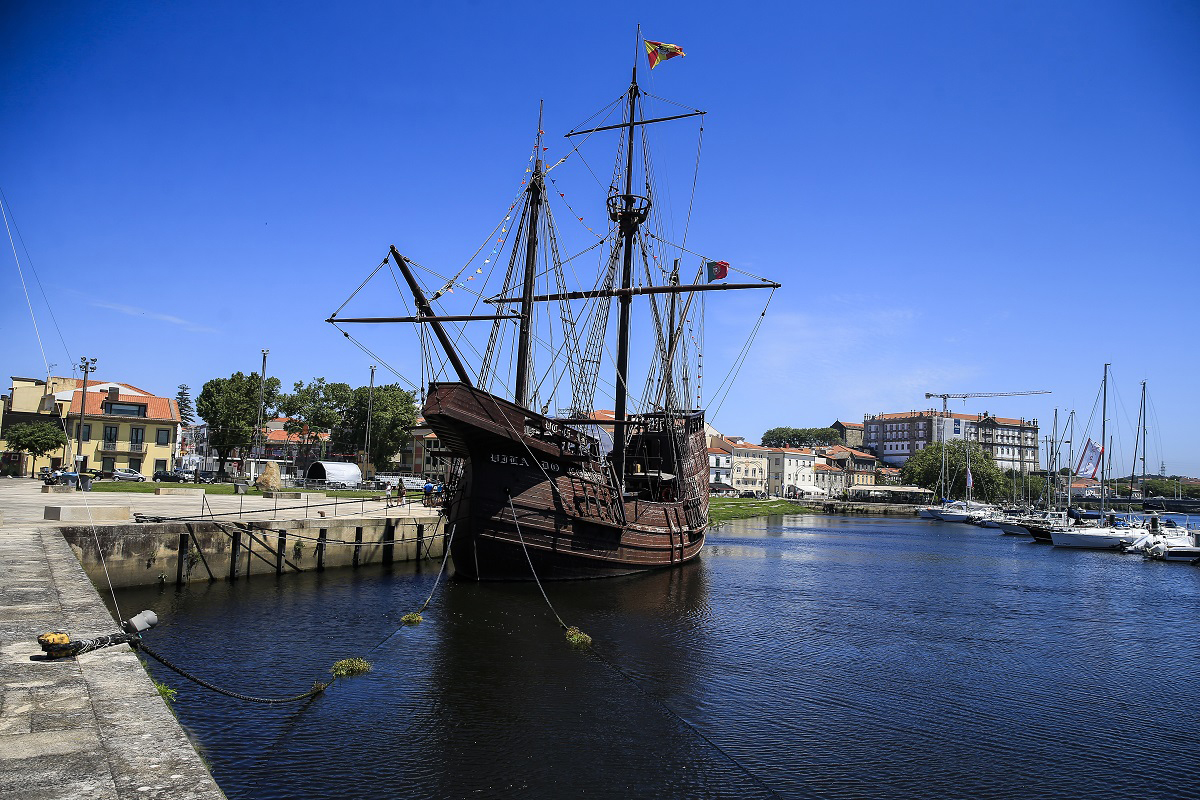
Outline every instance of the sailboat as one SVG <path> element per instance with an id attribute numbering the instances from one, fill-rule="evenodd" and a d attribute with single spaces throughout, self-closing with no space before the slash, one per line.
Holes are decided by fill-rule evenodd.
<path id="1" fill-rule="evenodd" d="M 587 125 L 566 134 L 569 143 L 616 134 L 617 152 L 604 206 L 608 220 L 606 233 L 588 227 L 578 208 L 567 207 L 592 237 L 597 273 L 576 282 L 576 265 L 559 256 L 559 235 L 549 201 L 567 197 L 550 173 L 579 151 L 579 143 L 563 159 L 547 165 L 540 113 L 537 138 L 519 193 L 483 249 L 455 276 L 438 275 L 428 289 L 418 279 L 419 265 L 392 245 L 380 268 L 398 271 L 409 291 L 416 313 L 405 317 L 345 318 L 332 315 L 328 322 L 411 322 L 422 328 L 421 337 L 449 374 L 426 385 L 421 415 L 453 459 L 446 488 L 444 514 L 456 576 L 476 580 L 568 579 L 615 576 L 688 563 L 702 551 L 708 524 L 708 464 L 705 410 L 700 404 L 702 314 L 707 293 L 720 290 L 779 289 L 781 284 L 761 278 L 741 283 L 726 281 L 733 268 L 673 242 L 661 205 L 646 131 L 660 124 L 704 115 L 698 110 L 647 118 L 647 94 L 638 86 L 636 58 L 630 85 L 609 110 L 620 122 Z M 603 363 L 611 367 L 612 412 L 595 402 Z M 447 303 L 457 288 L 457 298 L 474 297 L 474 307 L 463 315 L 435 310 L 433 302 Z M 465 327 L 477 321 L 490 322 L 490 335 L 478 348 L 470 344 Z M 640 40 L 653 66 L 670 55 L 672 46 Z M 633 367 L 638 362 L 647 375 L 642 393 L 635 392 Z M 634 299 L 646 313 L 644 327 L 634 332 Z M 609 331 L 612 300 L 616 299 L 617 328 Z M 467 356 L 478 356 L 478 366 L 469 368 Z M 684 260 L 696 264 L 689 275 Z"/>
<path id="2" fill-rule="evenodd" d="M 1106 437 L 1108 378 L 1110 364 L 1105 363 L 1102 387 L 1101 434 L 1098 458 L 1098 469 L 1101 476 L 1100 507 L 1100 517 L 1099 524 L 1093 527 L 1078 525 L 1066 529 L 1050 531 L 1052 542 L 1057 547 L 1123 550 L 1139 538 L 1142 532 L 1125 524 L 1119 524 L 1115 516 L 1106 512 L 1106 488 L 1104 480 L 1104 473 L 1106 453 L 1103 445 Z M 1081 467 L 1089 456 L 1086 449 L 1079 466 Z M 1081 473 L 1078 466 L 1075 473 Z"/>

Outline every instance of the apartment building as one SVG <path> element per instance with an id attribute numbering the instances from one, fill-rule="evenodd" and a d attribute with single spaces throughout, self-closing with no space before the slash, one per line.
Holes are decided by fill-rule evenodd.
<path id="1" fill-rule="evenodd" d="M 845 484 L 846 488 L 875 485 L 877 460 L 872 454 L 840 445 L 836 445 L 832 447 L 818 449 L 817 453 L 829 463 L 838 467 L 845 473 Z"/>
<path id="2" fill-rule="evenodd" d="M 4 412 L 0 432 L 0 450 L 8 451 L 1 432 L 12 425 L 27 422 L 51 422 L 56 425 L 65 424 L 70 442 L 60 451 L 48 455 L 44 465 L 54 469 L 74 464 L 76 468 L 110 471 L 118 467 L 126 467 L 149 477 L 155 471 L 173 468 L 179 451 L 181 422 L 176 401 L 128 384 L 108 381 L 89 381 L 85 398 L 80 379 L 54 376 L 47 380 L 13 377 L 9 393 L 4 398 Z M 21 471 L 28 473 L 37 467 L 16 454 L 5 454 L 6 462 L 21 461 Z"/>
<path id="3" fill-rule="evenodd" d="M 731 442 L 732 484 L 737 491 L 769 492 L 769 456 L 771 449 L 743 441 Z"/>
<path id="4" fill-rule="evenodd" d="M 1029 472 L 1038 470 L 1038 424 L 1036 419 L 1004 418 L 985 412 L 973 415 L 931 410 L 869 415 L 864 418 L 864 447 L 873 450 L 880 460 L 892 465 L 902 465 L 909 457 L 935 442 L 961 439 L 978 443 L 984 451 L 990 453 L 999 469 Z"/>
<path id="5" fill-rule="evenodd" d="M 817 463 L 814 467 L 815 484 L 819 494 L 823 494 L 830 497 L 842 497 L 845 493 L 847 484 L 846 479 L 846 473 L 838 466 L 826 463 Z"/>
<path id="6" fill-rule="evenodd" d="M 732 453 L 717 447 L 710 447 L 707 449 L 709 468 L 709 486 L 721 491 L 727 487 L 732 487 Z"/>

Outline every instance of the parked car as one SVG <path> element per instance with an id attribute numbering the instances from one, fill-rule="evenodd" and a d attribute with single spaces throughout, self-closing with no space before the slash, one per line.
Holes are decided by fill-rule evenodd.
<path id="1" fill-rule="evenodd" d="M 756 492 L 752 490 L 743 490 L 737 495 L 741 498 L 756 498 L 757 496 Z"/>
<path id="2" fill-rule="evenodd" d="M 161 470 L 154 472 L 152 480 L 159 482 L 182 482 L 190 480 L 190 476 L 174 470 Z"/>
<path id="3" fill-rule="evenodd" d="M 138 472 L 129 468 L 115 468 L 112 474 L 113 480 L 142 482 L 147 479 Z"/>

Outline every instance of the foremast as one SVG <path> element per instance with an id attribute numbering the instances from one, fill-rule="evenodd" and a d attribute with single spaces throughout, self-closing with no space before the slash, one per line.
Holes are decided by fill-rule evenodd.
<path id="1" fill-rule="evenodd" d="M 519 327 L 514 396 L 517 405 L 527 409 L 530 402 L 530 382 L 532 322 L 538 241 L 537 233 L 540 208 L 545 198 L 543 163 L 541 159 L 542 110 L 539 106 L 538 136 L 533 171 L 527 191 L 529 198 L 529 210 L 527 224 L 526 248 L 519 319 Z"/>

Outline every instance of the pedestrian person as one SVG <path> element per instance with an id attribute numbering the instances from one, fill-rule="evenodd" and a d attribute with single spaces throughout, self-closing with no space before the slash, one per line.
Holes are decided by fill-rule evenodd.
<path id="1" fill-rule="evenodd" d="M 427 480 L 423 487 L 424 499 L 424 505 L 428 507 L 432 505 L 432 498 L 434 490 L 434 486 L 430 480 Z"/>

